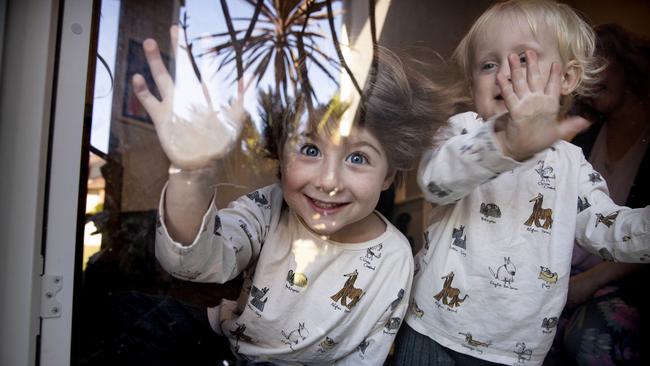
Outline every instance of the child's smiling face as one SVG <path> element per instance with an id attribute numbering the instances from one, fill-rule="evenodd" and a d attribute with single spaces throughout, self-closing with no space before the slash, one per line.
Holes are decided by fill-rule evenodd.
<path id="1" fill-rule="evenodd" d="M 541 21 L 537 21 L 537 31 L 535 35 L 527 21 L 524 17 L 513 14 L 505 14 L 493 18 L 485 23 L 480 34 L 476 37 L 471 58 L 471 83 L 472 95 L 476 111 L 482 118 L 486 119 L 507 111 L 496 81 L 497 72 L 510 78 L 510 69 L 507 58 L 511 54 L 519 55 L 525 71 L 525 50 L 532 50 L 536 52 L 540 71 L 545 86 L 549 77 L 551 66 L 553 62 L 564 65 L 560 55 L 558 43 L 553 31 Z"/>
<path id="2" fill-rule="evenodd" d="M 378 222 L 383 223 L 377 216 L 372 214 L 381 192 L 389 187 L 394 177 L 389 168 L 386 153 L 377 139 L 366 130 L 355 128 L 351 132 L 349 137 L 342 138 L 338 144 L 334 142 L 335 138 L 325 133 L 309 133 L 301 134 L 296 142 L 286 142 L 281 163 L 281 183 L 285 200 L 308 228 L 317 234 L 342 242 L 362 242 L 373 238 L 383 233 L 372 229 L 377 227 Z"/>

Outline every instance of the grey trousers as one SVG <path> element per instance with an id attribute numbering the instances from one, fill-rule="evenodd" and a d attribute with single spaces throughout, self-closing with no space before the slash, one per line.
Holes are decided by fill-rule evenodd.
<path id="1" fill-rule="evenodd" d="M 457 352 L 442 346 L 430 338 L 415 331 L 405 321 L 401 327 L 395 341 L 395 353 L 393 357 L 391 365 L 398 366 L 483 366 L 500 365 Z"/>

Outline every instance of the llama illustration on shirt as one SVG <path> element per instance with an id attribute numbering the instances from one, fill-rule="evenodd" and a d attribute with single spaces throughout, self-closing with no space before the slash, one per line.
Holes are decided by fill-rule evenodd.
<path id="1" fill-rule="evenodd" d="M 523 225 L 530 226 L 534 224 L 536 227 L 546 229 L 551 229 L 553 222 L 552 213 L 553 215 L 552 208 L 542 208 L 544 196 L 540 193 L 528 202 L 534 202 L 532 212 L 530 216 Z"/>
<path id="2" fill-rule="evenodd" d="M 466 293 L 463 298 L 460 298 L 460 289 L 450 286 L 454 278 L 454 271 L 443 277 L 444 281 L 442 290 L 435 295 L 434 299 L 438 301 L 442 301 L 442 303 L 450 308 L 458 307 L 469 297 Z"/>
<path id="3" fill-rule="evenodd" d="M 336 293 L 330 297 L 335 303 L 339 302 L 350 310 L 354 307 L 363 295 L 363 290 L 359 288 L 353 287 L 356 281 L 358 276 L 358 271 L 355 269 L 353 272 L 342 275 L 347 278 L 342 288 Z"/>

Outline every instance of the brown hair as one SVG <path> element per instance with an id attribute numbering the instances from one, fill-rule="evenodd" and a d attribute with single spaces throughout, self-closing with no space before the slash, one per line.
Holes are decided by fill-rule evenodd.
<path id="1" fill-rule="evenodd" d="M 432 60 L 433 63 L 425 63 L 412 58 L 401 58 L 388 49 L 380 48 L 378 52 L 379 61 L 375 80 L 364 88 L 367 92 L 362 99 L 361 108 L 363 118 L 358 121 L 359 126 L 368 130 L 380 142 L 388 157 L 389 166 L 398 171 L 397 182 L 399 182 L 403 172 L 413 168 L 418 161 L 421 153 L 432 145 L 432 137 L 450 116 L 458 112 L 458 96 L 448 89 L 445 82 L 449 77 L 450 68 L 440 60 Z"/>
<path id="2" fill-rule="evenodd" d="M 393 52 L 381 46 L 377 51 L 377 67 L 374 75 L 364 88 L 359 109 L 352 124 L 369 132 L 379 141 L 387 156 L 389 168 L 396 171 L 395 181 L 398 185 L 403 178 L 404 172 L 413 168 L 418 161 L 421 153 L 431 146 L 434 133 L 452 115 L 460 109 L 458 105 L 459 98 L 441 83 L 433 83 L 430 73 L 434 72 L 448 80 L 450 69 L 444 65 L 429 65 L 413 59 L 399 57 Z M 266 126 L 265 133 L 268 155 L 274 159 L 280 159 L 283 146 L 294 136 L 300 121 L 305 118 L 304 108 L 300 108 L 300 103 L 290 103 L 288 108 L 281 107 L 278 95 L 269 92 L 263 94 L 261 98 L 263 121 Z M 308 122 L 310 129 L 319 131 L 323 129 L 330 134 L 338 128 L 343 114 L 349 105 L 335 98 L 326 106 L 321 106 Z"/>

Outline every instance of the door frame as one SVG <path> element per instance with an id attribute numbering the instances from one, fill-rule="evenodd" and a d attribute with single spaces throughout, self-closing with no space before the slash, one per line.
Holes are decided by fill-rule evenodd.
<path id="1" fill-rule="evenodd" d="M 0 257 L 0 323 L 0 365 L 70 365 L 73 285 L 82 149 L 82 137 L 86 81 L 93 1 L 75 0 L 60 1 L 22 0 L 8 0 L 1 3 L 5 10 L 0 77 L 0 226 L 3 253 Z M 58 316 L 41 320 L 43 299 L 42 280 L 51 275 L 60 276 L 61 290 L 51 296 L 51 300 L 60 303 Z"/>

